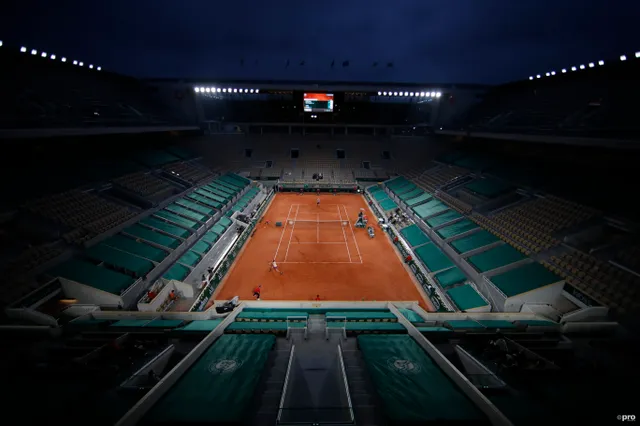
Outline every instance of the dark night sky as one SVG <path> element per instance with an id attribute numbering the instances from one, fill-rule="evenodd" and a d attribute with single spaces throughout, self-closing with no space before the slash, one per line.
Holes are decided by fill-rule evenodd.
<path id="1" fill-rule="evenodd" d="M 6 45 L 21 45 L 101 65 L 105 69 L 141 77 L 205 78 L 245 79 L 373 81 L 436 83 L 498 83 L 526 78 L 531 75 L 591 61 L 613 58 L 640 50 L 640 0 L 586 0 L 582 1 L 548 0 L 367 0 L 278 1 L 124 0 L 12 0 L 13 6 L 3 5 L 0 14 L 0 37 Z M 345 59 L 351 61 L 348 69 L 340 66 Z M 336 68 L 329 68 L 335 58 Z M 285 69 L 287 58 L 292 64 Z M 391 61 L 394 68 L 384 66 Z"/>

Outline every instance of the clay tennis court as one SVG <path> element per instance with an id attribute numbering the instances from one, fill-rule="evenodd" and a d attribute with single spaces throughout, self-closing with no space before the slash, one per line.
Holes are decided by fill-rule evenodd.
<path id="1" fill-rule="evenodd" d="M 377 220 L 361 195 L 320 195 L 320 206 L 316 205 L 317 195 L 281 194 L 276 195 L 259 224 L 232 268 L 214 294 L 214 299 L 230 299 L 236 295 L 243 299 L 251 299 L 253 287 L 262 284 L 262 300 L 313 300 L 319 294 L 321 300 L 342 301 L 418 301 L 424 309 L 433 310 L 429 301 L 424 299 L 386 235 L 376 224 Z M 353 227 L 362 208 L 376 230 L 376 237 L 371 240 L 365 229 Z M 269 264 L 274 258 L 283 274 L 269 270 Z M 275 222 L 282 222 L 282 227 L 276 227 Z"/>

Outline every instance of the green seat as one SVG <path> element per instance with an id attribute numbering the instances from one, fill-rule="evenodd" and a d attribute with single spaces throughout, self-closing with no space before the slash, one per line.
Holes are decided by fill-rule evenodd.
<path id="1" fill-rule="evenodd" d="M 418 314 L 414 311 L 410 309 L 398 309 L 403 316 L 408 320 L 413 323 L 418 323 L 426 321 Z"/>
<path id="2" fill-rule="evenodd" d="M 470 320 L 451 320 L 444 323 L 449 326 L 455 330 L 466 329 L 483 329 L 486 327 L 476 321 Z"/>
<path id="3" fill-rule="evenodd" d="M 327 312 L 326 317 L 327 321 L 337 321 L 344 320 L 345 317 L 347 321 L 396 321 L 397 317 L 391 312 L 360 312 L 338 311 L 332 312 Z"/>
<path id="4" fill-rule="evenodd" d="M 437 332 L 439 333 L 442 332 L 451 332 L 451 330 L 445 327 L 440 327 L 421 326 L 416 329 L 422 333 Z"/>
<path id="5" fill-rule="evenodd" d="M 344 324 L 347 332 L 370 331 L 384 331 L 388 332 L 401 331 L 403 332 L 407 330 L 402 324 L 395 322 L 363 322 L 349 321 Z"/>
<path id="6" fill-rule="evenodd" d="M 288 317 L 297 317 L 290 320 L 294 321 L 305 321 L 308 317 L 308 313 L 304 313 L 293 311 L 285 311 L 263 312 L 246 312 L 242 311 L 236 318 L 237 321 L 280 321 L 284 320 L 286 321 Z"/>
<path id="7" fill-rule="evenodd" d="M 177 331 L 188 331 L 205 332 L 209 332 L 216 328 L 222 321 L 222 319 L 215 319 L 211 320 L 196 320 L 192 321 L 186 325 L 178 328 Z"/>

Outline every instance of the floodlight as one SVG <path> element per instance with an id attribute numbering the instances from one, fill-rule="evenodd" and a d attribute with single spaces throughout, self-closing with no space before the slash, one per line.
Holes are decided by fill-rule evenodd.
<path id="1" fill-rule="evenodd" d="M 227 91 L 226 87 L 225 89 L 224 87 L 222 90 L 223 93 L 226 93 Z"/>
<path id="2" fill-rule="evenodd" d="M 550 76 L 550 73 L 548 72 L 544 75 L 548 77 Z"/>
<path id="3" fill-rule="evenodd" d="M 578 69 L 574 66 L 572 66 L 571 69 L 571 71 L 575 71 Z"/>
<path id="4" fill-rule="evenodd" d="M 436 92 L 431 92 L 431 97 L 436 97 Z"/>
<path id="5" fill-rule="evenodd" d="M 530 75 L 529 80 L 533 80 L 534 78 L 535 77 L 531 76 Z"/>
<path id="6" fill-rule="evenodd" d="M 250 93 L 254 93 L 254 89 L 250 89 Z"/>
<path id="7" fill-rule="evenodd" d="M 62 57 L 61 60 L 61 62 L 66 62 L 67 61 L 66 57 Z"/>
<path id="8" fill-rule="evenodd" d="M 595 66 L 596 65 L 592 62 L 593 63 L 589 63 L 588 65 L 590 68 L 594 68 Z"/>
<path id="9" fill-rule="evenodd" d="M 56 59 L 56 55 L 55 54 L 51 54 L 50 57 L 51 60 L 55 60 Z"/>
<path id="10" fill-rule="evenodd" d="M 0 41 L 0 47 L 4 46 L 3 45 L 3 41 L 1 39 Z"/>
<path id="11" fill-rule="evenodd" d="M 47 57 L 47 53 L 46 52 L 42 52 L 41 55 L 41 57 L 45 58 Z"/>
<path id="12" fill-rule="evenodd" d="M 32 48 L 31 53 L 32 55 L 36 55 L 37 54 L 37 50 L 33 49 Z"/>
<path id="13" fill-rule="evenodd" d="M 207 87 L 206 89 L 205 87 L 205 92 L 207 93 L 211 93 L 209 92 L 211 91 L 209 87 Z"/>
<path id="14" fill-rule="evenodd" d="M 409 93 L 408 92 L 404 92 L 404 96 L 408 96 Z"/>
<path id="15" fill-rule="evenodd" d="M 626 61 L 627 59 L 626 55 L 621 55 L 620 58 L 621 61 Z"/>
<path id="16" fill-rule="evenodd" d="M 216 88 L 217 93 L 220 93 L 221 91 L 221 89 L 220 88 Z"/>
<path id="17" fill-rule="evenodd" d="M 259 89 L 257 89 L 256 88 L 255 93 L 259 93 Z"/>
<path id="18" fill-rule="evenodd" d="M 636 58 L 640 58 L 640 51 L 636 52 L 635 51 L 635 56 Z"/>
<path id="19" fill-rule="evenodd" d="M 94 67 L 93 64 L 90 64 L 89 67 L 91 69 L 95 68 Z"/>
<path id="20" fill-rule="evenodd" d="M 74 60 L 73 63 L 73 65 L 78 65 L 78 61 L 76 60 Z"/>
<path id="21" fill-rule="evenodd" d="M 199 93 L 200 91 L 199 87 L 195 87 L 194 90 L 196 93 Z"/>
<path id="22" fill-rule="evenodd" d="M 581 64 L 579 68 L 582 70 L 586 68 L 584 64 Z"/>
<path id="23" fill-rule="evenodd" d="M 387 91 L 383 92 L 383 96 L 387 96 L 387 92 L 385 92 Z"/>
<path id="24" fill-rule="evenodd" d="M 414 92 L 410 92 L 410 96 L 413 97 L 414 96 Z"/>
<path id="25" fill-rule="evenodd" d="M 393 92 L 393 96 L 397 96 L 398 94 L 398 92 Z"/>
<path id="26" fill-rule="evenodd" d="M 425 93 L 424 92 L 420 92 L 420 97 L 424 97 L 425 95 Z"/>
<path id="27" fill-rule="evenodd" d="M 604 66 L 604 61 L 603 60 L 599 60 L 598 63 L 598 65 L 602 66 L 603 64 Z"/>
<path id="28" fill-rule="evenodd" d="M 247 89 L 245 89 L 244 92 L 247 93 L 250 91 Z"/>
<path id="29" fill-rule="evenodd" d="M 23 46 L 23 47 L 20 48 L 20 52 L 25 53 L 27 50 L 27 48 Z"/>
<path id="30" fill-rule="evenodd" d="M 437 98 L 440 98 L 442 94 L 440 93 L 442 92 L 437 92 L 436 95 Z"/>
<path id="31" fill-rule="evenodd" d="M 567 71 L 567 69 L 562 69 L 562 73 L 566 73 Z"/>
<path id="32" fill-rule="evenodd" d="M 233 93 L 237 93 L 238 89 L 235 89 L 234 87 L 233 92 Z"/>
<path id="33" fill-rule="evenodd" d="M 97 71 L 101 71 L 101 67 L 99 66 L 95 69 L 97 69 Z"/>
<path id="34" fill-rule="evenodd" d="M 555 70 L 554 72 L 553 70 L 551 73 L 552 76 L 555 76 L 556 74 Z"/>

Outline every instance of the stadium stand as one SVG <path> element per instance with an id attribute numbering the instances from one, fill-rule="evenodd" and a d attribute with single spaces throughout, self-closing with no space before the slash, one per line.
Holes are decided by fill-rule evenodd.
<path id="1" fill-rule="evenodd" d="M 114 183 L 133 192 L 138 195 L 147 198 L 159 200 L 165 199 L 173 193 L 174 187 L 166 181 L 149 173 L 141 172 L 138 172 L 123 176 L 114 180 Z"/>

